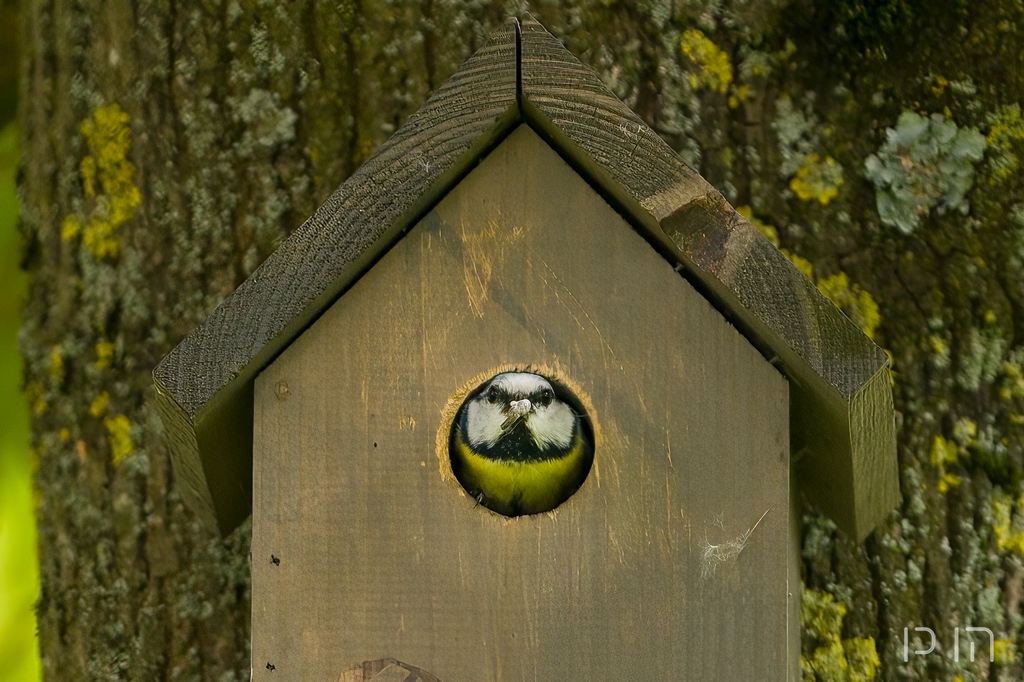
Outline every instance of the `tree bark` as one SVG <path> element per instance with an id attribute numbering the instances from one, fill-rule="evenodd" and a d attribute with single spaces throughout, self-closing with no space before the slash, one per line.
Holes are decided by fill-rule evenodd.
<path id="1" fill-rule="evenodd" d="M 155 363 L 220 302 L 498 26 L 507 12 L 502 2 L 359 0 L 277 3 L 260 0 L 40 0 L 24 3 L 21 96 L 23 227 L 31 289 L 22 340 L 33 421 L 42 587 L 38 626 L 46 679 L 239 680 L 249 676 L 249 527 L 223 540 L 202 529 L 177 497 L 159 421 L 145 403 Z M 775 237 L 833 299 L 895 356 L 903 507 L 862 545 L 852 542 L 809 508 L 804 525 L 805 679 L 884 680 L 1021 679 L 1024 494 L 1020 487 L 1024 415 L 1024 188 L 1016 155 L 1024 153 L 1024 126 L 1012 111 L 1022 98 L 1021 7 L 1011 0 L 927 3 L 922 0 L 595 2 L 553 0 L 534 7 L 542 21 L 709 180 Z M 882 218 L 867 159 L 882 152 L 901 112 L 931 113 L 988 136 L 983 160 L 921 158 L 900 147 L 893 152 L 914 184 L 916 227 L 900 230 Z M 903 628 L 931 627 L 939 638 L 938 652 L 904 661 Z M 963 207 L 944 211 L 940 179 L 970 166 L 973 176 Z M 967 658 L 966 626 L 989 627 L 1000 642 L 997 660 Z M 960 660 L 952 659 L 953 629 L 959 627 Z"/>
<path id="2" fill-rule="evenodd" d="M 146 404 L 154 364 L 255 268 L 426 97 L 429 65 L 449 74 L 502 18 L 501 9 L 482 3 L 468 12 L 454 5 L 430 8 L 448 40 L 430 42 L 430 60 L 423 60 L 419 9 L 398 3 L 295 3 L 55 0 L 27 4 L 23 17 L 26 48 L 22 96 L 24 226 L 31 283 L 22 347 L 26 357 L 38 475 L 42 591 L 38 610 L 42 658 L 47 679 L 219 680 L 248 679 L 249 585 L 247 526 L 223 541 L 200 528 L 175 493 L 159 421 Z"/>

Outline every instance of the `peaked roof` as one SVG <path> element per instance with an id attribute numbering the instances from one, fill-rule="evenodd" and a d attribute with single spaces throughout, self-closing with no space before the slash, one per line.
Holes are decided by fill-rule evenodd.
<path id="1" fill-rule="evenodd" d="M 801 490 L 851 535 L 862 539 L 899 501 L 894 420 L 887 356 L 703 179 L 529 14 L 520 21 L 510 20 L 228 298 L 160 363 L 154 372 L 158 403 L 172 452 L 179 491 L 200 517 L 227 534 L 249 515 L 251 507 L 253 390 L 256 376 L 450 191 L 478 162 L 520 124 L 529 125 L 613 206 L 623 217 L 791 381 L 791 439 Z"/>

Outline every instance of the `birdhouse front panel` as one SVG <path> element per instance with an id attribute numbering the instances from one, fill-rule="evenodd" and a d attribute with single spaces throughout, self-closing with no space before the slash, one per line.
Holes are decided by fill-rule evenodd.
<path id="1" fill-rule="evenodd" d="M 705 299 L 528 126 L 519 126 L 258 376 L 255 387 L 252 574 L 254 679 L 333 681 L 362 662 L 394 657 L 448 682 L 579 680 L 784 680 L 787 675 L 787 614 L 789 531 L 789 406 L 787 381 Z M 485 461 L 509 433 L 534 434 L 523 441 L 582 463 L 579 481 L 552 465 L 493 472 Z M 568 496 L 551 511 L 538 511 L 542 499 Z M 560 483 L 539 493 L 536 485 L 555 476 Z"/>

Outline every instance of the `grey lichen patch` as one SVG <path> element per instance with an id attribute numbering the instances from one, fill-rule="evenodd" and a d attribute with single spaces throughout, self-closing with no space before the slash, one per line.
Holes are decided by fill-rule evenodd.
<path id="1" fill-rule="evenodd" d="M 886 141 L 876 154 L 869 155 L 864 164 L 865 176 L 875 185 L 878 212 L 882 222 L 908 234 L 918 226 L 922 218 L 934 209 L 941 215 L 951 210 L 966 214 L 969 208 L 966 196 L 974 181 L 975 165 L 984 155 L 985 139 L 976 128 L 961 128 L 940 114 L 924 117 L 912 111 L 904 111 L 894 127 L 886 130 Z"/>
<path id="2" fill-rule="evenodd" d="M 778 146 L 781 157 L 779 172 L 786 179 L 792 177 L 807 157 L 818 150 L 819 143 L 816 118 L 813 113 L 814 98 L 813 93 L 805 93 L 800 104 L 794 105 L 791 97 L 785 94 L 776 101 L 776 113 L 771 125 L 778 139 Z"/>
<path id="3" fill-rule="evenodd" d="M 991 384 L 1003 368 L 1008 342 L 998 328 L 981 329 L 973 328 L 968 331 L 967 336 L 963 341 L 956 378 L 958 384 L 963 388 L 970 391 L 978 390 L 983 384 Z"/>
<path id="4" fill-rule="evenodd" d="M 273 75 L 282 73 L 286 65 L 286 60 L 278 45 L 272 43 L 268 29 L 263 25 L 257 22 L 251 30 L 251 38 L 249 50 L 255 64 L 257 72 L 261 75 Z"/>
<path id="5" fill-rule="evenodd" d="M 238 122 L 244 124 L 243 132 L 236 151 L 241 157 L 250 157 L 258 153 L 270 153 L 280 145 L 292 141 L 295 137 L 296 113 L 291 109 L 282 105 L 280 98 L 274 93 L 255 87 L 244 96 L 239 98 L 228 98 L 227 103 L 234 119 Z"/>

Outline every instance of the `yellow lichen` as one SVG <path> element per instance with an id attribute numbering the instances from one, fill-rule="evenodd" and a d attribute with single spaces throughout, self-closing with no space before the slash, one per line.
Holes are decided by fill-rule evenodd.
<path id="1" fill-rule="evenodd" d="M 66 427 L 62 427 L 59 431 L 59 438 L 61 442 L 65 442 L 70 439 L 71 431 Z"/>
<path id="2" fill-rule="evenodd" d="M 74 215 L 67 215 L 62 224 L 62 238 L 69 241 L 81 234 L 85 246 L 95 259 L 115 258 L 119 252 L 117 234 L 119 227 L 133 216 L 141 201 L 141 195 L 134 183 L 135 167 L 128 159 L 131 142 L 128 114 L 115 103 L 98 109 L 82 123 L 80 130 L 91 153 L 80 162 L 79 169 L 86 198 L 92 201 L 86 220 Z"/>
<path id="3" fill-rule="evenodd" d="M 104 425 L 107 431 L 108 441 L 111 448 L 112 463 L 117 466 L 134 451 L 134 445 L 130 436 L 131 423 L 127 416 L 123 415 L 105 418 Z"/>
<path id="4" fill-rule="evenodd" d="M 933 355 L 932 360 L 933 364 L 938 367 L 947 367 L 950 363 L 950 347 L 945 338 L 939 334 L 933 334 L 928 337 L 928 343 Z"/>
<path id="5" fill-rule="evenodd" d="M 745 84 L 740 86 L 734 86 L 731 90 L 728 101 L 729 107 L 733 109 L 737 108 L 749 98 L 751 87 Z"/>
<path id="6" fill-rule="evenodd" d="M 108 392 L 104 391 L 95 397 L 89 408 L 89 413 L 94 417 L 100 418 L 105 413 L 110 401 L 110 396 Z"/>
<path id="7" fill-rule="evenodd" d="M 869 682 L 875 679 L 880 663 L 875 641 L 872 637 L 841 639 L 843 620 L 847 611 L 845 606 L 835 601 L 833 595 L 819 590 L 804 590 L 801 605 L 801 623 L 803 628 L 815 641 L 816 646 L 810 656 L 801 656 L 801 668 L 805 682 Z"/>
<path id="8" fill-rule="evenodd" d="M 727 92 L 733 77 L 732 69 L 728 54 L 722 50 L 700 30 L 688 30 L 683 33 L 681 41 L 681 51 L 697 68 L 688 75 L 689 86 L 694 90 L 707 89 L 723 94 Z"/>
<path id="9" fill-rule="evenodd" d="M 843 640 L 843 648 L 848 664 L 848 676 L 849 682 L 868 682 L 875 679 L 877 672 L 881 665 L 875 641 L 873 637 L 865 638 L 851 638 Z"/>
<path id="10" fill-rule="evenodd" d="M 817 200 L 821 205 L 826 205 L 838 195 L 838 190 L 843 182 L 841 165 L 829 156 L 822 161 L 817 153 L 811 153 L 804 160 L 797 170 L 795 175 L 790 182 L 790 189 L 803 201 Z"/>
<path id="11" fill-rule="evenodd" d="M 1019 103 L 999 108 L 996 112 L 990 115 L 988 120 L 989 130 L 986 139 L 986 144 L 989 150 L 991 172 L 990 184 L 996 184 L 1012 176 L 1019 166 L 1019 159 L 1013 147 L 1024 139 L 1024 119 Z"/>
<path id="12" fill-rule="evenodd" d="M 815 638 L 827 641 L 838 639 L 841 632 L 843 619 L 847 612 L 845 605 L 837 602 L 832 594 L 818 590 L 805 589 L 801 603 L 801 620 L 803 628 L 811 633 Z"/>
<path id="13" fill-rule="evenodd" d="M 1024 496 L 1018 497 L 1015 501 L 1009 494 L 998 492 L 992 496 L 992 527 L 997 546 L 1000 551 L 1015 551 L 1024 556 Z"/>
<path id="14" fill-rule="evenodd" d="M 61 237 L 63 241 L 70 241 L 76 238 L 81 232 L 82 227 L 80 222 L 74 215 L 66 215 L 62 223 L 61 232 Z"/>
<path id="15" fill-rule="evenodd" d="M 119 245 L 116 239 L 116 228 L 111 222 L 93 219 L 84 231 L 83 242 L 92 255 L 98 260 L 116 257 L 119 252 Z"/>
<path id="16" fill-rule="evenodd" d="M 850 282 L 846 272 L 840 272 L 836 274 L 819 280 L 817 284 L 819 290 L 856 323 L 869 338 L 874 338 L 874 334 L 881 321 L 878 305 L 869 292 Z"/>
<path id="17" fill-rule="evenodd" d="M 37 416 L 42 416 L 48 409 L 48 404 L 44 395 L 44 388 L 42 383 L 38 381 L 28 382 L 25 388 L 25 394 L 26 400 L 32 407 L 32 412 Z"/>
<path id="18" fill-rule="evenodd" d="M 946 440 L 941 436 L 935 436 L 931 450 L 930 459 L 932 466 L 938 469 L 939 477 L 938 488 L 941 493 L 946 493 L 950 488 L 958 486 L 960 482 L 959 476 L 946 472 L 946 466 L 957 463 L 959 455 L 959 448 L 955 442 Z"/>
<path id="19" fill-rule="evenodd" d="M 1012 664 L 1016 657 L 1016 646 L 1013 641 L 1006 639 L 996 639 L 993 646 L 994 662 L 997 666 L 1008 666 Z"/>
<path id="20" fill-rule="evenodd" d="M 103 370 L 109 367 L 114 354 L 115 346 L 113 343 L 106 341 L 101 341 L 96 344 L 95 349 L 96 356 L 95 367 L 98 370 Z"/>
<path id="21" fill-rule="evenodd" d="M 810 659 L 801 659 L 807 661 L 807 669 L 803 678 L 809 682 L 819 681 L 824 682 L 837 682 L 847 679 L 848 666 L 842 644 L 840 640 L 834 639 L 822 646 L 817 647 L 811 655 Z"/>
<path id="22" fill-rule="evenodd" d="M 51 377 L 56 380 L 60 380 L 63 376 L 64 370 L 62 349 L 60 345 L 56 345 L 51 348 L 49 359 L 49 373 Z"/>
<path id="23" fill-rule="evenodd" d="M 91 198 L 95 197 L 96 162 L 94 157 L 90 156 L 86 156 L 80 164 L 80 173 L 82 178 L 84 191 L 87 198 Z"/>
<path id="24" fill-rule="evenodd" d="M 1000 398 L 1006 401 L 1017 399 L 1024 398 L 1024 367 L 1016 358 L 1004 361 L 1003 368 L 1004 379 L 1000 382 L 999 391 Z"/>

